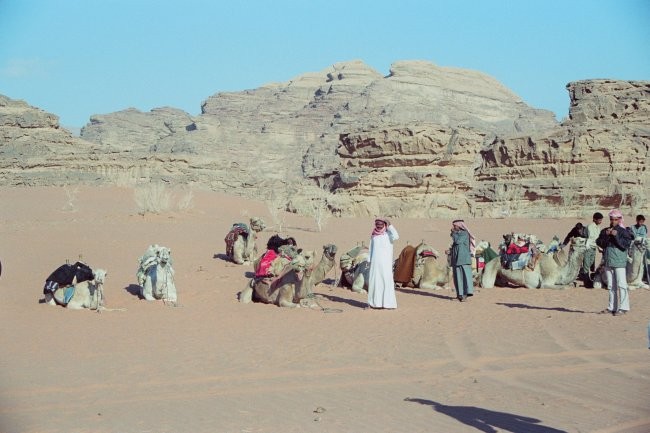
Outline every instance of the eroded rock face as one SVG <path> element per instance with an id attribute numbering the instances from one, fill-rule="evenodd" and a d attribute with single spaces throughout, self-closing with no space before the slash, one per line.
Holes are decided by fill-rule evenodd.
<path id="1" fill-rule="evenodd" d="M 521 216 L 585 215 L 603 208 L 622 207 L 638 211 L 648 208 L 647 188 L 649 184 L 648 163 L 650 144 L 650 82 L 623 82 L 608 80 L 588 80 L 568 84 L 572 100 L 571 118 L 564 124 L 529 134 L 494 134 L 475 128 L 443 128 L 437 125 L 420 125 L 411 128 L 377 129 L 340 135 L 337 155 L 340 165 L 329 173 L 318 176 L 318 180 L 335 191 L 334 207 L 344 213 L 422 216 L 451 216 L 466 215 L 496 217 Z"/>
<path id="2" fill-rule="evenodd" d="M 571 100 L 569 115 L 571 123 L 576 124 L 612 123 L 616 124 L 627 123 L 644 123 L 648 126 L 648 118 L 650 111 L 650 82 L 644 81 L 628 81 L 602 80 L 588 80 L 573 82 L 567 85 Z"/>
<path id="3" fill-rule="evenodd" d="M 586 80 L 567 84 L 571 98 L 570 117 L 562 126 L 544 133 L 515 137 L 497 137 L 481 149 L 480 167 L 476 171 L 477 186 L 472 190 L 480 214 L 490 214 L 489 206 L 480 203 L 489 203 L 500 197 L 513 204 L 519 215 L 547 215 L 560 209 L 566 214 L 580 215 L 586 209 L 622 207 L 637 211 L 648 210 L 648 187 L 650 183 L 648 164 L 650 153 L 650 82 L 602 80 Z"/>
<path id="4" fill-rule="evenodd" d="M 193 184 L 265 200 L 275 194 L 282 194 L 292 209 L 305 212 L 315 193 L 326 198 L 329 209 L 340 214 L 404 216 L 542 216 L 584 213 L 584 209 L 624 205 L 636 209 L 647 208 L 650 82 L 586 80 L 567 85 L 571 98 L 570 119 L 560 126 L 549 111 L 532 109 L 494 79 L 478 72 L 436 66 L 423 61 L 396 62 L 386 77 L 361 62 L 346 62 L 281 83 L 270 83 L 258 89 L 213 95 L 202 104 L 202 113 L 195 117 L 175 108 L 159 108 L 146 113 L 133 109 L 92 117 L 78 139 L 59 126 L 57 117 L 21 102 L 0 96 L 0 180 L 4 184 L 110 183 L 162 179 L 169 183 Z"/>
<path id="5" fill-rule="evenodd" d="M 59 127 L 58 116 L 31 106 L 24 101 L 16 100 L 0 95 L 0 183 L 7 185 L 36 185 L 65 183 L 65 171 L 69 161 L 75 160 L 78 150 L 91 147 L 90 143 L 84 143 L 75 137 L 68 131 Z"/>
<path id="6" fill-rule="evenodd" d="M 431 122 L 446 127 L 462 126 L 492 133 L 508 134 L 520 131 L 530 132 L 558 125 L 551 112 L 529 108 L 520 98 L 489 76 L 473 71 L 440 67 L 421 61 L 395 62 L 386 78 L 360 61 L 338 63 L 319 72 L 304 74 L 284 83 L 271 83 L 254 90 L 214 94 L 202 104 L 202 114 L 195 117 L 168 109 L 143 113 L 133 110 L 93 117 L 81 132 L 82 138 L 116 149 L 148 150 L 157 154 L 174 153 L 219 156 L 223 169 L 213 173 L 216 182 L 247 184 L 263 182 L 276 188 L 303 183 L 307 179 L 331 172 L 337 167 L 336 150 L 340 134 L 365 129 L 393 127 Z M 229 168 L 248 169 L 248 175 L 234 177 Z"/>

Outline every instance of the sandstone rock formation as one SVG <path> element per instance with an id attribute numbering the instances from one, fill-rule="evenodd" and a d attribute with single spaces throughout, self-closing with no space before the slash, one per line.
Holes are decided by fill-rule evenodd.
<path id="1" fill-rule="evenodd" d="M 66 170 L 71 165 L 76 165 L 77 156 L 81 153 L 89 153 L 93 147 L 91 143 L 87 143 L 72 136 L 70 132 L 59 127 L 58 117 L 31 106 L 23 101 L 17 101 L 0 95 L 0 184 L 7 185 L 27 185 L 64 184 L 72 181 L 76 183 L 80 178 L 66 179 Z"/>
<path id="2" fill-rule="evenodd" d="M 333 207 L 342 213 L 424 216 L 449 216 L 466 215 L 496 217 L 523 216 L 586 215 L 598 209 L 621 206 L 635 212 L 649 209 L 647 188 L 650 179 L 647 169 L 650 145 L 650 83 L 606 80 L 585 80 L 567 85 L 571 98 L 570 118 L 566 123 L 528 134 L 507 132 L 494 134 L 477 128 L 455 128 L 421 124 L 399 128 L 379 128 L 341 134 L 337 151 L 339 166 L 330 172 L 317 175 L 317 180 L 335 192 L 336 198 L 331 200 Z"/>
<path id="3" fill-rule="evenodd" d="M 395 62 L 386 77 L 359 61 L 338 63 L 319 72 L 305 74 L 284 83 L 271 83 L 257 89 L 212 95 L 202 105 L 202 114 L 195 116 L 167 106 L 145 113 L 132 109 L 91 117 L 78 139 L 59 127 L 57 117 L 10 98 L 0 97 L 0 183 L 5 184 L 119 183 L 163 180 L 170 184 L 190 184 L 273 201 L 296 211 L 307 212 L 318 199 L 337 214 L 432 216 L 473 215 L 477 216 L 548 215 L 561 207 L 563 212 L 580 213 L 582 208 L 621 205 L 643 210 L 647 204 L 650 83 L 593 79 L 568 84 L 571 100 L 570 119 L 560 126 L 550 112 L 529 107 L 521 99 L 491 77 L 475 71 L 441 67 L 422 61 Z"/>

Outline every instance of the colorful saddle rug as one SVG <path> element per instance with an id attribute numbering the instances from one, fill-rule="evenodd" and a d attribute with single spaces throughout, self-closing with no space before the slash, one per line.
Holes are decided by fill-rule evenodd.
<path id="1" fill-rule="evenodd" d="M 242 223 L 235 223 L 232 227 L 228 234 L 226 236 L 224 240 L 226 244 L 226 252 L 227 256 L 232 257 L 233 255 L 233 248 L 234 244 L 240 235 L 246 238 L 249 236 L 249 229 L 247 225 Z"/>

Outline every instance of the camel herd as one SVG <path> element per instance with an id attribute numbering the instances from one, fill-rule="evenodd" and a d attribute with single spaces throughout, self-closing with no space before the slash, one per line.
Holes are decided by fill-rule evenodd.
<path id="1" fill-rule="evenodd" d="M 557 237 L 547 247 L 533 236 L 524 235 L 533 246 L 535 252 L 526 266 L 520 269 L 509 269 L 500 259 L 500 254 L 493 250 L 487 241 L 478 242 L 475 255 L 474 280 L 476 285 L 485 288 L 497 286 L 561 289 L 575 283 L 587 248 L 585 238 L 572 237 L 568 248 L 559 248 Z M 300 249 L 293 246 L 281 246 L 280 252 L 270 265 L 268 274 L 250 278 L 238 296 L 241 303 L 257 302 L 292 308 L 313 305 L 314 287 L 321 282 L 335 265 L 337 246 L 327 243 L 318 262 L 315 251 Z M 150 246 L 139 259 L 136 274 L 141 298 L 148 301 L 160 300 L 175 306 L 178 300 L 170 249 L 156 244 Z M 61 305 L 67 308 L 101 310 L 103 306 L 103 287 L 107 274 L 105 270 L 98 269 L 82 278 L 79 273 L 70 281 L 60 281 L 52 286 L 53 282 L 47 279 L 43 302 L 52 305 Z M 428 290 L 449 288 L 451 271 L 448 259 L 426 244 L 423 243 L 413 248 L 415 257 L 408 270 L 410 278 L 400 285 Z M 252 264 L 256 270 L 261 258 L 256 245 L 259 235 L 266 227 L 261 218 L 251 218 L 248 225 L 240 223 L 234 225 L 226 237 L 226 258 L 236 264 Z M 368 290 L 369 254 L 368 248 L 361 244 L 342 254 L 339 260 L 341 276 L 336 285 L 360 293 Z M 635 240 L 629 251 L 627 277 L 629 289 L 648 288 L 643 278 L 646 267 L 647 238 Z M 602 288 L 604 277 L 601 265 L 593 275 L 594 288 Z M 479 258 L 484 259 L 484 266 L 478 266 Z"/>

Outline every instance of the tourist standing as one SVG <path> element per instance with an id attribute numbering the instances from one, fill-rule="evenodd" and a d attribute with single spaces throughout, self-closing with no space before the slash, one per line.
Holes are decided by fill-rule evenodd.
<path id="1" fill-rule="evenodd" d="M 452 223 L 451 235 L 452 241 L 451 250 L 449 251 L 450 257 L 450 262 L 453 272 L 453 278 L 458 300 L 462 302 L 466 300 L 468 296 L 473 296 L 473 280 L 471 263 L 475 248 L 475 239 L 469 231 L 463 220 L 454 220 Z"/>
<path id="2" fill-rule="evenodd" d="M 617 208 L 609 212 L 610 226 L 602 230 L 597 238 L 596 243 L 599 247 L 603 249 L 603 256 L 605 267 L 605 272 L 609 295 L 608 308 L 601 313 L 610 313 L 614 315 L 625 315 L 630 309 L 628 288 L 626 279 L 627 251 L 633 239 L 633 234 L 624 225 L 622 213 Z"/>
<path id="3" fill-rule="evenodd" d="M 393 244 L 399 237 L 397 231 L 386 218 L 377 218 L 371 236 L 369 251 L 369 260 L 370 264 L 368 286 L 368 305 L 372 308 L 380 308 L 393 309 L 397 308 L 394 279 L 393 281 Z"/>
<path id="4" fill-rule="evenodd" d="M 585 283 L 591 283 L 590 273 L 594 271 L 594 267 L 597 247 L 596 241 L 600 233 L 600 226 L 604 216 L 599 212 L 595 212 L 592 217 L 592 222 L 587 227 L 587 232 L 586 249 L 581 270 L 579 276 Z"/>

